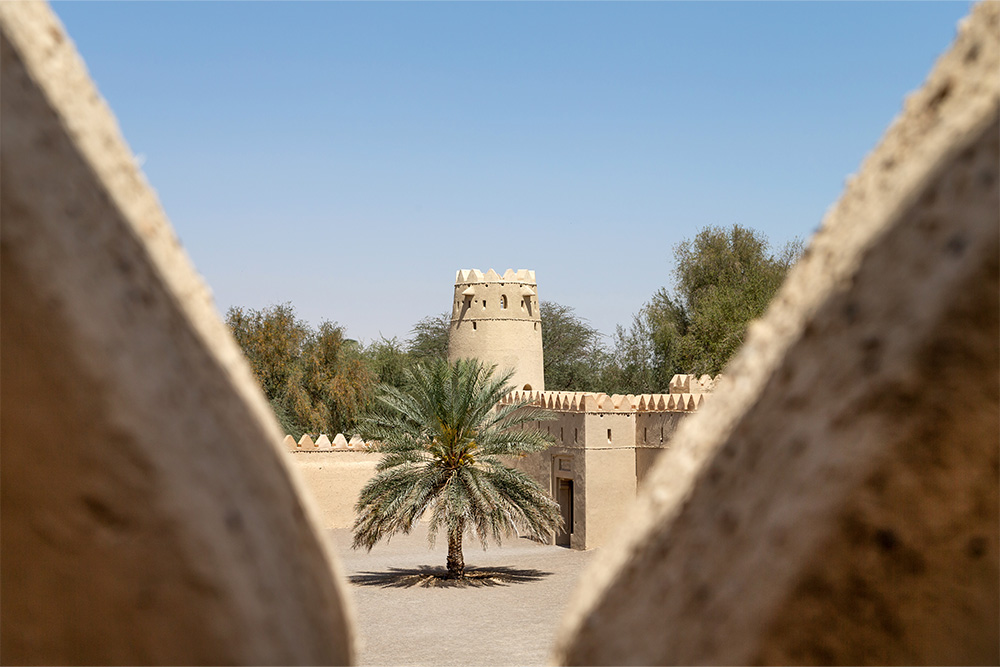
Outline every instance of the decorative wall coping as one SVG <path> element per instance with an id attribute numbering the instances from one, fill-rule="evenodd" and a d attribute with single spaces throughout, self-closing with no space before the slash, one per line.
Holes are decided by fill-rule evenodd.
<path id="1" fill-rule="evenodd" d="M 518 401 L 527 401 L 533 405 L 555 411 L 588 413 L 635 412 L 694 412 L 702 406 L 706 399 L 706 394 L 700 393 L 621 395 L 609 395 L 598 392 L 557 392 L 513 391 L 501 400 L 501 404 L 508 404 Z"/>
<path id="2" fill-rule="evenodd" d="M 284 447 L 290 451 L 299 452 L 342 451 L 356 451 L 365 452 L 369 451 L 369 444 L 358 435 L 354 435 L 349 439 L 343 434 L 337 433 L 331 441 L 327 434 L 322 434 L 314 441 L 309 434 L 304 434 L 297 443 L 291 435 L 286 435 L 283 441 Z"/>
<path id="3" fill-rule="evenodd" d="M 503 283 L 516 282 L 520 282 L 533 285 L 536 284 L 535 274 L 534 270 L 518 269 L 519 270 L 507 269 L 502 276 L 492 269 L 490 269 L 485 273 L 477 269 L 466 269 L 457 271 L 456 280 L 456 284 L 503 282 Z"/>
<path id="4" fill-rule="evenodd" d="M 601 413 L 625 413 L 694 412 L 701 408 L 706 399 L 706 393 L 716 387 L 723 376 L 674 375 L 670 383 L 670 394 L 610 395 L 600 392 L 578 392 L 512 391 L 499 402 L 509 404 L 516 401 L 527 401 L 534 405 L 558 412 Z M 369 444 L 358 435 L 348 437 L 339 433 L 332 438 L 323 433 L 315 440 L 308 434 L 304 434 L 297 443 L 291 435 L 284 436 L 283 445 L 287 450 L 296 452 L 349 451 L 370 451 Z"/>

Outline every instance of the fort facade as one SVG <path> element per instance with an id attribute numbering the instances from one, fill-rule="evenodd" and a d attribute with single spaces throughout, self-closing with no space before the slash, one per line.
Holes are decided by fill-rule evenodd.
<path id="1" fill-rule="evenodd" d="M 552 411 L 556 419 L 525 425 L 548 433 L 556 443 L 545 451 L 519 457 L 511 464 L 527 473 L 560 504 L 564 528 L 551 537 L 553 543 L 576 549 L 591 549 L 607 544 L 620 523 L 626 518 L 644 478 L 662 452 L 670 448 L 672 437 L 681 420 L 700 409 L 722 376 L 674 375 L 665 394 L 609 395 L 599 392 L 545 391 L 541 329 L 535 272 L 530 270 L 485 271 L 470 269 L 456 272 L 448 359 L 473 358 L 515 371 L 511 383 L 515 388 L 502 402 L 524 401 Z M 360 436 L 320 435 L 315 441 L 308 433 L 298 440 L 286 435 L 283 447 L 302 456 L 295 459 L 309 486 L 320 502 L 326 528 L 349 528 L 353 522 L 353 504 L 365 483 L 374 475 L 378 455 L 368 452 L 368 445 Z"/>
<path id="2" fill-rule="evenodd" d="M 504 401 L 525 400 L 555 412 L 557 419 L 528 425 L 551 434 L 557 444 L 545 451 L 524 456 L 514 464 L 529 474 L 559 502 L 565 527 L 554 536 L 554 543 L 578 549 L 588 549 L 604 545 L 631 508 L 639 485 L 661 451 L 669 448 L 672 435 L 682 417 L 697 410 L 705 402 L 705 394 L 713 389 L 718 379 L 709 376 L 677 375 L 671 381 L 668 394 L 618 395 L 590 392 L 545 392 L 541 326 L 535 271 L 507 269 L 502 275 L 494 270 L 465 269 L 457 271 L 449 343 L 449 360 L 476 358 L 501 369 L 512 368 L 514 390 Z"/>
<path id="3" fill-rule="evenodd" d="M 525 455 L 514 462 L 515 466 L 531 475 L 559 503 L 565 527 L 554 536 L 554 543 L 576 549 L 590 549 L 606 544 L 628 514 L 641 484 L 661 453 L 669 449 L 672 437 L 679 423 L 705 403 L 705 393 L 683 393 L 609 396 L 603 393 L 585 392 L 530 392 L 514 391 L 503 400 L 507 403 L 524 400 L 552 411 L 557 418 L 525 425 L 544 431 L 554 438 L 556 444 L 544 451 Z M 701 388 L 699 381 L 692 376 L 677 375 L 671 383 L 671 390 Z M 715 384 L 705 375 L 706 384 Z"/>

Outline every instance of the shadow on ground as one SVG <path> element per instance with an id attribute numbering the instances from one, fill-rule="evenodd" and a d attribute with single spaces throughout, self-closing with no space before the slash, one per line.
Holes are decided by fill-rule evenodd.
<path id="1" fill-rule="evenodd" d="M 363 586 L 375 586 L 385 588 L 408 588 L 412 587 L 433 588 L 482 587 L 507 586 L 513 584 L 538 581 L 553 573 L 535 569 L 522 569 L 503 566 L 477 567 L 467 567 L 464 579 L 448 579 L 446 567 L 420 566 L 416 568 L 391 568 L 382 572 L 361 572 L 348 578 L 352 584 Z"/>

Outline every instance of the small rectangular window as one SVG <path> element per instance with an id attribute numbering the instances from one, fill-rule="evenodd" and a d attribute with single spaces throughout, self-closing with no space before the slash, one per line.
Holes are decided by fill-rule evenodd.
<path id="1" fill-rule="evenodd" d="M 607 435 L 608 443 L 610 444 L 612 441 L 612 434 L 611 429 L 607 429 Z"/>
<path id="2" fill-rule="evenodd" d="M 643 434 L 643 443 L 646 443 L 647 441 L 647 431 L 648 429 L 644 427 Z"/>
<path id="3" fill-rule="evenodd" d="M 477 324 L 474 320 L 472 323 L 473 330 L 475 331 L 477 328 Z"/>
<path id="4" fill-rule="evenodd" d="M 560 427 L 560 441 L 563 442 L 564 442 L 564 434 L 563 427 Z"/>
<path id="5" fill-rule="evenodd" d="M 578 444 L 578 428 L 574 428 L 574 444 Z"/>
<path id="6" fill-rule="evenodd" d="M 660 442 L 662 445 L 664 438 L 664 434 L 663 427 L 661 427 L 660 430 Z"/>

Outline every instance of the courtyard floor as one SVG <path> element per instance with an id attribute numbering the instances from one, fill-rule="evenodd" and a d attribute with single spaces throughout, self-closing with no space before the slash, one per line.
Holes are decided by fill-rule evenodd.
<path id="1" fill-rule="evenodd" d="M 329 531 L 348 580 L 359 627 L 357 659 L 359 665 L 545 665 L 563 612 L 581 571 L 593 553 L 539 544 L 524 538 L 507 540 L 500 548 L 492 545 L 485 552 L 477 541 L 466 540 L 464 552 L 469 581 L 463 586 L 434 577 L 444 573 L 448 542 L 440 536 L 434 549 L 428 548 L 426 525 L 421 523 L 410 535 L 395 535 L 390 542 L 377 544 L 370 553 L 351 550 L 349 530 Z"/>

